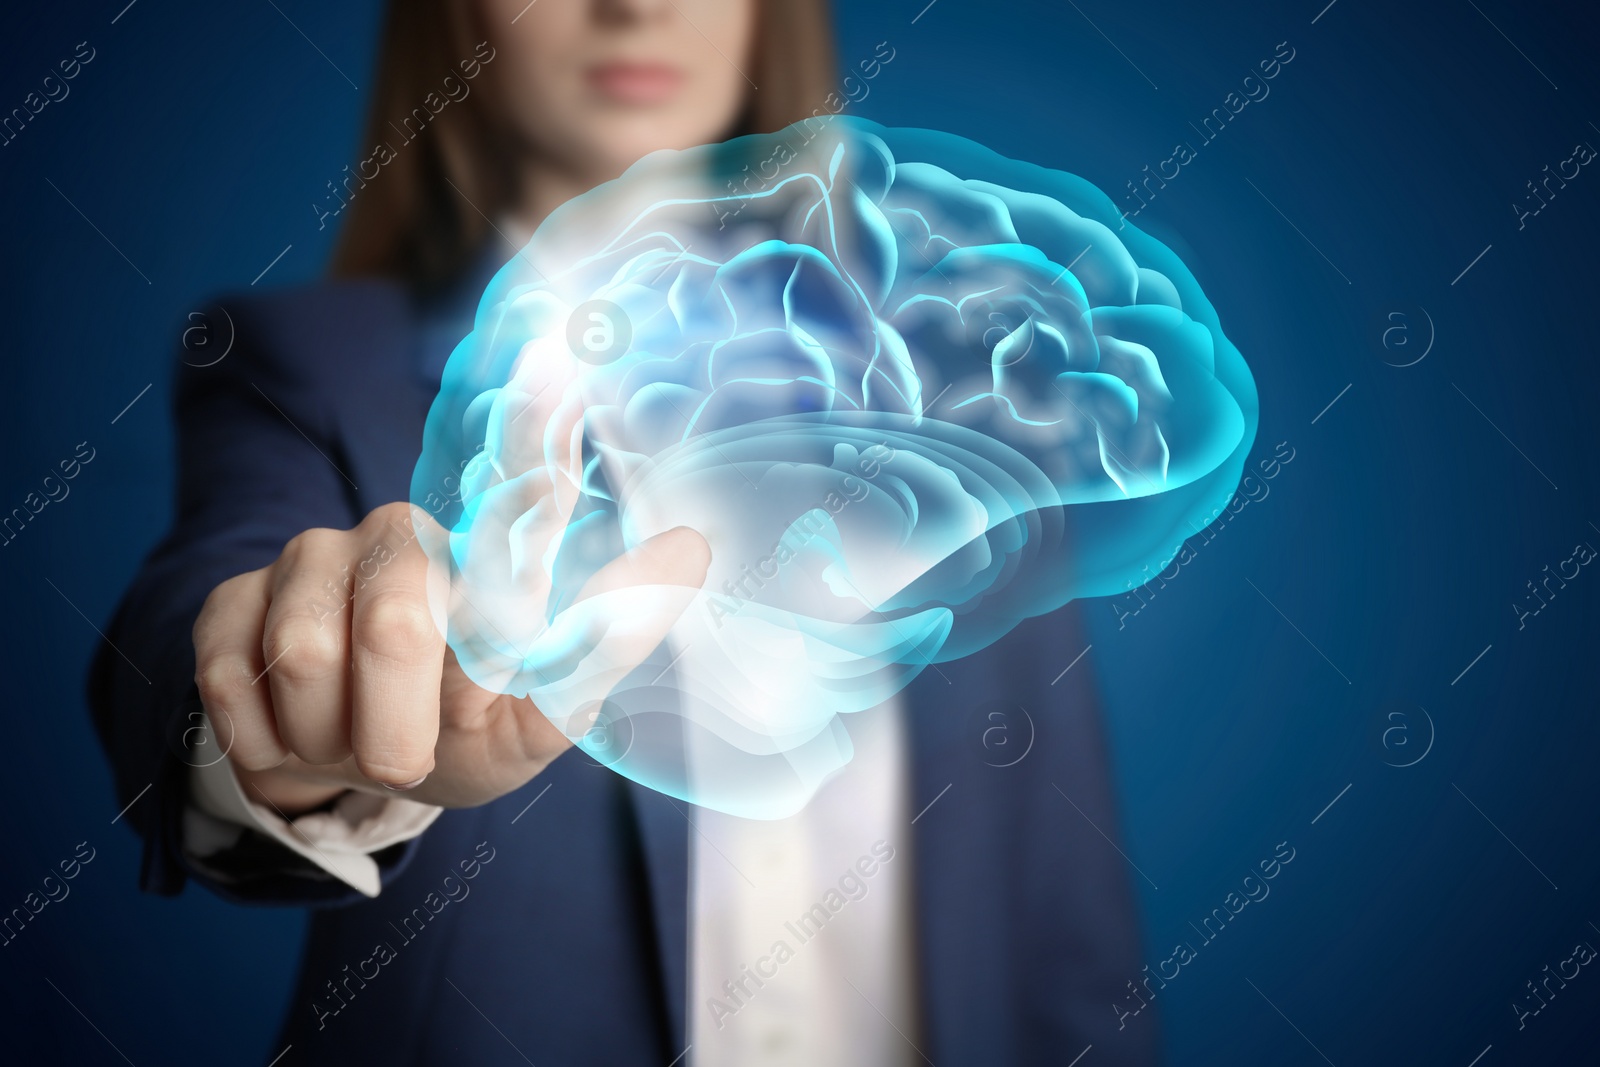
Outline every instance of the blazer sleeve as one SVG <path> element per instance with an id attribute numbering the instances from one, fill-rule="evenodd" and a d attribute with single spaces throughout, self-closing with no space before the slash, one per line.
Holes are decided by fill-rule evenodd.
<path id="1" fill-rule="evenodd" d="M 210 309 L 212 323 L 232 322 L 234 346 L 215 364 L 200 367 L 180 360 L 173 382 L 177 461 L 176 508 L 171 528 L 145 561 L 121 602 L 89 669 L 88 699 L 93 721 L 111 763 L 121 804 L 132 804 L 125 817 L 144 840 L 140 888 L 163 895 L 176 895 L 190 878 L 235 902 L 265 904 L 334 905 L 365 899 L 362 894 L 254 830 L 231 856 L 199 866 L 182 847 L 190 766 L 213 756 L 192 752 L 206 740 L 196 684 L 192 627 L 210 591 L 224 580 L 272 563 L 290 537 L 312 527 L 350 529 L 361 517 L 334 429 L 333 413 L 340 389 L 336 359 L 273 342 L 285 334 L 274 320 L 293 311 L 283 296 L 228 302 Z M 415 847 L 414 839 L 376 853 L 383 885 L 397 875 Z"/>

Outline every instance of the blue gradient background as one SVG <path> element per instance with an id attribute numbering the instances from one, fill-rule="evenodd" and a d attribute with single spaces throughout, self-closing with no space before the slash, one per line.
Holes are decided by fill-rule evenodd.
<path id="1" fill-rule="evenodd" d="M 1138 5 L 951 1 L 853 5 L 840 13 L 840 61 L 865 58 L 885 38 L 898 50 L 856 112 L 888 124 L 940 126 L 1011 155 L 1080 173 L 1113 194 L 1187 138 L 1200 153 L 1137 220 L 1186 258 L 1251 366 L 1262 395 L 1258 457 L 1287 439 L 1297 458 L 1122 629 L 1107 602 L 1091 604 L 1092 662 L 1106 694 L 1129 858 L 1139 869 L 1148 960 L 1157 961 L 1284 839 L 1297 857 L 1157 1001 L 1170 1064 L 1462 1064 L 1580 1063 L 1599 1032 L 1600 978 L 1583 973 L 1520 1033 L 1509 1003 L 1583 939 L 1600 945 L 1596 675 L 1600 580 L 1585 571 L 1520 632 L 1510 604 L 1582 539 L 1600 546 L 1593 426 L 1593 236 L 1600 217 L 1600 178 L 1584 171 L 1520 232 L 1509 204 L 1581 139 L 1599 145 L 1594 26 L 1578 3 L 1527 10 L 1499 0 L 1401 5 L 1242 2 Z M 286 14 L 363 90 L 369 85 L 377 4 L 135 4 L 117 0 L 9 14 L 0 53 L 0 110 L 9 111 L 83 39 L 99 54 L 15 142 L 0 149 L 6 385 L 0 392 L 1 510 L 9 511 L 85 438 L 97 457 L 0 555 L 9 747 L 0 795 L 7 845 L 0 871 L 0 910 L 10 910 L 85 838 L 99 855 L 0 957 L 0 1060 L 89 1064 L 124 1062 L 84 1017 L 134 1063 L 267 1062 L 304 924 L 298 913 L 238 910 L 195 891 L 173 902 L 136 893 L 137 844 L 124 827 L 80 694 L 96 631 L 108 617 L 123 587 L 168 520 L 173 456 L 165 389 L 184 315 L 217 291 L 245 286 L 289 244 L 262 286 L 315 278 L 330 247 L 309 206 L 352 158 L 365 99 L 291 26 Z M 1285 39 L 1297 56 L 1213 144 L 1200 146 L 1191 128 Z M 1438 730 L 1428 758 L 1402 770 L 1380 742 L 1388 711 L 1421 705 Z M 1382 332 L 1406 314 L 1415 344 L 1426 341 L 1425 307 L 1438 332 L 1429 358 L 1399 370 L 1420 348 L 1385 351 Z M 134 270 L 62 197 L 65 193 L 139 268 Z"/>

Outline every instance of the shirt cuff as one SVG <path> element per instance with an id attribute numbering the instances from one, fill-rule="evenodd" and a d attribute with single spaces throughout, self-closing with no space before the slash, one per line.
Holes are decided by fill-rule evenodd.
<path id="1" fill-rule="evenodd" d="M 226 755 L 210 764 L 191 767 L 189 774 L 190 805 L 184 817 L 184 850 L 198 863 L 236 847 L 247 829 L 259 832 L 368 897 L 377 897 L 381 886 L 379 867 L 372 854 L 420 835 L 442 812 L 444 808 L 399 797 L 384 797 L 351 790 L 335 800 L 330 809 L 315 811 L 290 819 L 245 794 Z"/>

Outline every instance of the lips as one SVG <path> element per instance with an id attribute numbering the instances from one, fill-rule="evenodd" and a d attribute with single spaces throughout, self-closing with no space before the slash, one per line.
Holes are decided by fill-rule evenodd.
<path id="1" fill-rule="evenodd" d="M 683 71 L 667 64 L 619 61 L 597 64 L 587 71 L 587 81 L 600 95 L 616 103 L 632 105 L 649 105 L 663 102 L 675 93 L 684 80 Z"/>

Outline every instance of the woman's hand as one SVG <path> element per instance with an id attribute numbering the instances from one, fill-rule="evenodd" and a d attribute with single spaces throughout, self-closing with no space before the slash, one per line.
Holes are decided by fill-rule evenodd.
<path id="1" fill-rule="evenodd" d="M 414 534 L 412 507 L 398 502 L 377 508 L 352 531 L 310 529 L 291 540 L 273 565 L 224 581 L 210 594 L 193 630 L 200 698 L 248 796 L 265 800 L 287 817 L 316 807 L 350 789 L 384 794 L 397 788 L 419 801 L 457 808 L 485 803 L 526 784 L 571 743 L 532 701 L 485 691 L 465 676 L 431 615 L 427 591 L 428 561 Z M 681 526 L 651 539 L 596 573 L 578 598 L 629 585 L 701 585 L 709 564 L 709 548 L 700 534 Z M 632 634 L 633 663 L 648 655 L 676 620 L 667 616 Z"/>

